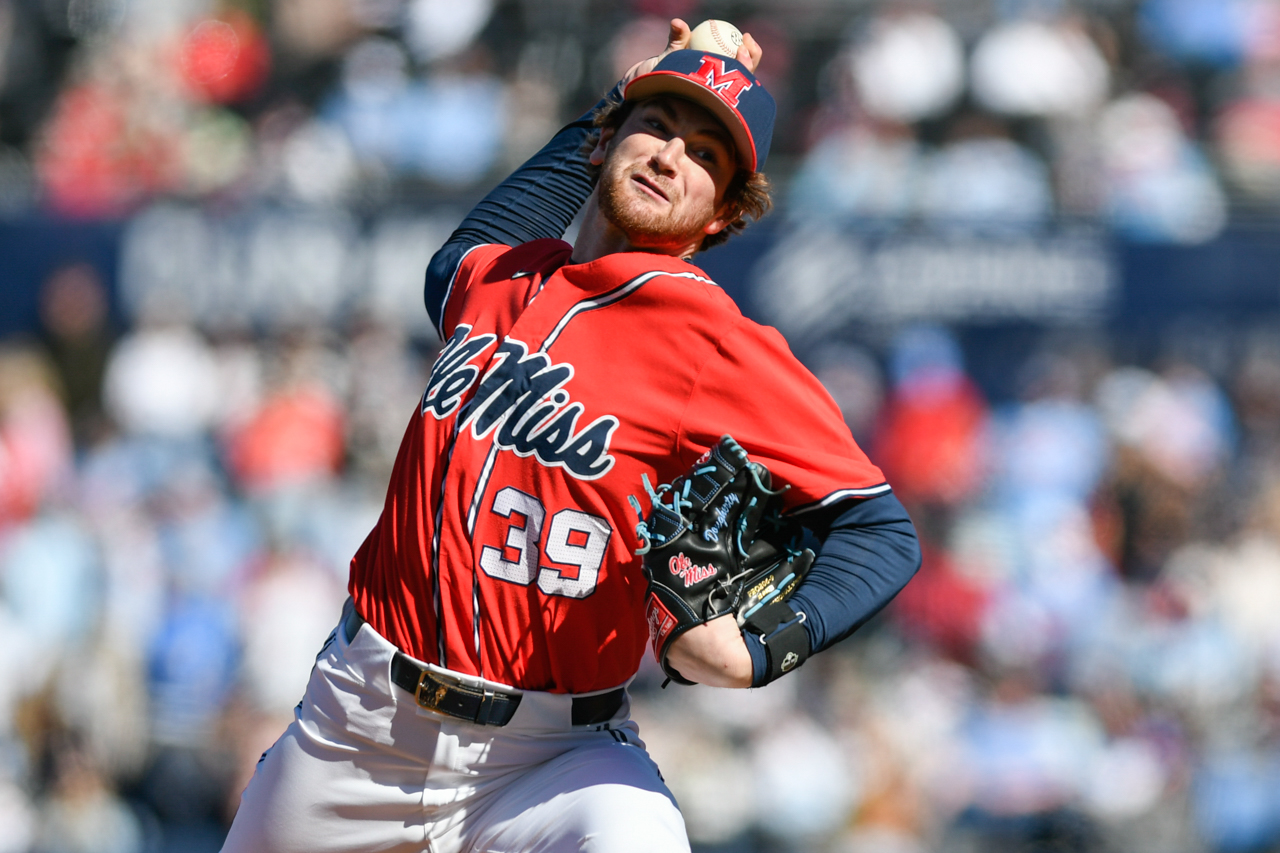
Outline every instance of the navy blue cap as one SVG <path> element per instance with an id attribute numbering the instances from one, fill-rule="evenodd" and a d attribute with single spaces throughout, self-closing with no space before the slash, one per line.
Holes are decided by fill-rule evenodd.
<path id="1" fill-rule="evenodd" d="M 776 111 L 774 99 L 746 67 L 735 59 L 712 52 L 697 50 L 673 51 L 662 59 L 653 70 L 634 79 L 624 89 L 624 100 L 637 100 L 660 94 L 671 94 L 687 99 L 707 109 L 725 125 L 735 142 L 739 162 L 743 168 L 753 171 L 761 170 L 769 151 Z"/>

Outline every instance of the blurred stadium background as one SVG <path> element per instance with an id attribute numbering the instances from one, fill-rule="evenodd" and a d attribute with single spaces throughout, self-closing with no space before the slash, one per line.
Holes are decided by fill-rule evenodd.
<path id="1" fill-rule="evenodd" d="M 1275 0 L 740 0 L 0 0 L 0 738 L 0 853 L 216 851 L 257 756 L 284 727 L 343 598 L 347 560 L 376 517 L 400 435 L 438 345 L 419 303 L 423 266 L 471 203 L 663 40 L 669 16 L 730 18 L 765 46 L 762 76 L 781 105 L 771 169 L 779 210 L 703 264 L 753 316 L 778 326 L 826 384 L 917 520 L 928 554 L 922 572 L 893 606 L 849 641 L 778 684 L 746 694 L 658 687 L 650 661 L 635 684 L 641 729 L 678 796 L 698 851 L 1242 853 L 1280 849 L 1280 50 L 1280 3 Z"/>

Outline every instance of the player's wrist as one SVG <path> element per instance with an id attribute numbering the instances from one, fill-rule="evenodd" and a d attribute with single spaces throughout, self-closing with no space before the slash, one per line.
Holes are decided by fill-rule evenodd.
<path id="1" fill-rule="evenodd" d="M 752 654 L 754 664 L 752 686 L 763 686 L 793 671 L 805 662 L 812 653 L 812 642 L 806 626 L 807 616 L 805 611 L 796 607 L 794 601 L 776 601 L 755 611 L 742 626 L 742 633 Z"/>
<path id="2" fill-rule="evenodd" d="M 742 634 L 745 646 L 751 658 L 752 664 L 751 687 L 760 687 L 767 683 L 767 678 L 769 671 L 768 653 L 759 635 L 744 631 Z"/>
<path id="3" fill-rule="evenodd" d="M 673 640 L 667 654 L 667 663 L 688 680 L 709 686 L 731 688 L 745 688 L 753 685 L 753 661 L 735 619 L 721 617 L 689 629 Z"/>

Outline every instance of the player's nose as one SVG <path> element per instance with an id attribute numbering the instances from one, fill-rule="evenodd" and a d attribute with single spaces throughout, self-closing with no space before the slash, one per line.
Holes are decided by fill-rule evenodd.
<path id="1" fill-rule="evenodd" d="M 662 173 L 675 174 L 678 162 L 685 154 L 684 140 L 677 136 L 673 136 L 665 142 L 661 148 L 655 153 L 653 159 Z"/>

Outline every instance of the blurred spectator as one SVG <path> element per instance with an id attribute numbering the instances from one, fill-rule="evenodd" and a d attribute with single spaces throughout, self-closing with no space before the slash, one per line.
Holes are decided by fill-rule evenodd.
<path id="1" fill-rule="evenodd" d="M 901 499 L 909 505 L 920 502 L 951 506 L 973 495 L 981 487 L 985 469 L 986 404 L 975 384 L 964 374 L 959 346 L 946 331 L 931 326 L 908 329 L 895 342 L 891 369 L 893 385 L 873 438 L 872 454 Z"/>
<path id="2" fill-rule="evenodd" d="M 914 215 L 918 200 L 920 174 L 924 164 L 924 155 L 909 126 L 887 121 L 865 120 L 830 133 L 809 151 L 790 185 L 788 196 L 788 209 L 791 213 L 812 218 L 848 217 L 861 219 L 871 227 L 898 224 Z"/>
<path id="3" fill-rule="evenodd" d="M 403 430 L 411 411 L 405 402 L 414 400 L 425 387 L 427 365 L 413 352 L 404 336 L 389 326 L 371 324 L 353 335 L 349 345 L 352 372 L 351 395 L 347 411 L 349 425 L 347 442 L 353 468 L 367 474 L 369 482 L 379 488 L 388 479 L 398 451 Z"/>
<path id="4" fill-rule="evenodd" d="M 57 212 L 88 217 L 118 215 L 128 210 L 146 194 L 172 185 L 174 156 L 171 141 L 150 128 L 130 126 L 137 124 L 124 97 L 102 83 L 88 82 L 78 87 L 64 91 L 47 128 L 37 167 L 49 203 Z"/>
<path id="5" fill-rule="evenodd" d="M 897 15 L 888 12 L 873 19 L 853 48 L 851 60 L 860 102 L 870 115 L 898 122 L 911 122 L 936 116 L 946 111 L 964 91 L 963 46 L 953 28 L 942 18 L 925 13 L 913 12 Z"/>
<path id="6" fill-rule="evenodd" d="M 752 774 L 759 803 L 771 802 L 775 807 L 765 810 L 759 823 L 768 834 L 794 850 L 809 849 L 822 838 L 832 835 L 857 805 L 859 792 L 839 746 L 830 732 L 807 716 L 794 711 L 786 717 L 758 730 L 752 750 Z"/>
<path id="7" fill-rule="evenodd" d="M 359 34 L 356 5 L 348 0 L 273 0 L 271 7 L 275 30 L 287 52 L 298 59 L 305 61 L 335 56 Z"/>
<path id="8" fill-rule="evenodd" d="M 110 357 L 105 375 L 105 396 L 108 410 L 127 433 L 171 439 L 193 438 L 212 423 L 219 403 L 216 367 L 211 351 L 204 339 L 192 329 L 178 324 L 137 329 L 122 339 Z"/>
<path id="9" fill-rule="evenodd" d="M 1097 849 L 1097 830 L 1076 809 L 1080 790 L 1101 744 L 1101 729 L 1087 708 L 1075 699 L 1052 699 L 1041 695 L 1026 673 L 1007 672 L 963 730 L 964 764 L 957 782 L 969 805 L 959 818 L 960 831 L 975 836 L 980 849 L 1012 849 L 1035 842 L 1051 849 L 1083 852 Z"/>
<path id="10" fill-rule="evenodd" d="M 233 103 L 246 100 L 256 93 L 265 80 L 270 61 L 269 48 L 256 22 L 244 12 L 230 10 L 217 17 L 210 17 L 196 23 L 183 38 L 179 51 L 179 61 L 184 80 L 197 97 L 218 103 Z"/>
<path id="11" fill-rule="evenodd" d="M 1214 853 L 1242 853 L 1271 849 L 1280 839 L 1280 803 L 1275 794 L 1280 787 L 1280 757 L 1272 752 L 1260 754 L 1238 752 L 1215 755 L 1197 778 L 1194 789 L 1194 812 L 1198 829 Z"/>
<path id="12" fill-rule="evenodd" d="M 56 269 L 43 284 L 41 292 L 41 316 L 46 334 L 45 344 L 58 375 L 63 400 L 78 444 L 85 445 L 103 437 L 107 428 L 102 397 L 102 389 L 108 355 L 114 343 L 107 316 L 107 295 L 98 271 L 88 263 L 77 263 Z"/>
<path id="13" fill-rule="evenodd" d="M 984 33 L 974 50 L 971 68 L 972 88 L 977 101 L 989 110 L 1009 115 L 1040 116 L 1083 114 L 1097 107 L 1108 95 L 1109 69 L 1105 59 L 1077 22 L 1066 20 L 1051 22 L 1020 20 L 998 25 Z"/>
<path id="14" fill-rule="evenodd" d="M 976 115 L 956 123 L 951 141 L 928 158 L 923 169 L 920 207 L 923 217 L 939 225 L 973 227 L 990 230 L 1027 229 L 1043 224 L 1053 213 L 1053 200 L 1047 168 L 1038 157 L 1009 138 L 998 122 Z"/>
<path id="15" fill-rule="evenodd" d="M 997 459 L 996 482 L 1011 507 L 1044 500 L 1061 499 L 1083 504 L 1093 493 L 1109 462 L 1109 449 L 1103 425 L 1094 410 L 1086 401 L 1086 390 L 1080 368 L 1064 355 L 1046 354 L 1028 364 L 1024 402 L 999 419 L 996 441 L 1003 450 Z"/>
<path id="16" fill-rule="evenodd" d="M 1217 134 L 1228 175 L 1239 188 L 1250 197 L 1264 201 L 1273 201 L 1280 197 L 1280 100 L 1260 97 L 1235 101 L 1228 106 L 1218 118 Z"/>
<path id="17" fill-rule="evenodd" d="M 1226 200 L 1202 153 L 1185 135 L 1174 111 L 1162 101 L 1150 95 L 1126 95 L 1104 108 L 1097 127 L 1103 170 L 1101 177 L 1105 193 L 1105 218 L 1118 232 L 1133 239 L 1157 242 L 1201 242 L 1216 236 L 1226 224 Z"/>
<path id="18" fill-rule="evenodd" d="M 606 85 L 610 85 L 618 80 L 635 64 L 653 55 L 652 44 L 665 44 L 669 31 L 669 17 L 660 16 L 643 16 L 634 18 L 618 29 L 611 39 L 608 49 L 609 66 Z"/>
<path id="19" fill-rule="evenodd" d="M 1221 467 L 1234 442 L 1233 429 L 1225 396 L 1205 376 L 1185 370 L 1174 372 L 1167 380 L 1134 368 L 1124 368 L 1111 373 L 1097 388 L 1097 406 L 1120 447 L 1108 489 L 1121 525 L 1118 559 L 1123 572 L 1134 579 L 1149 579 L 1157 573 L 1173 550 L 1203 528 L 1212 479 L 1221 475 Z"/>
<path id="20" fill-rule="evenodd" d="M 206 596 L 178 593 L 171 600 L 165 623 L 153 638 L 150 653 L 148 684 L 151 701 L 152 737 L 157 744 L 185 750 L 206 746 L 235 681 L 238 651 L 235 629 L 235 614 L 228 604 Z M 181 797 L 183 792 L 175 791 L 174 796 Z"/>
<path id="21" fill-rule="evenodd" d="M 0 783 L 0 853 L 27 853 L 31 848 L 36 835 L 37 817 L 26 793 L 9 779 L 2 779 Z"/>
<path id="22" fill-rule="evenodd" d="M 94 626 L 100 583 L 99 567 L 92 541 L 76 516 L 50 514 L 8 533 L 0 553 L 0 590 L 6 609 L 32 643 L 33 649 L 45 677 L 52 675 L 61 655 L 69 653 L 85 640 Z"/>
<path id="23" fill-rule="evenodd" d="M 383 39 L 369 39 L 353 49 L 344 62 L 343 91 L 326 107 L 326 113 L 346 132 L 357 156 L 396 170 L 418 174 L 445 185 L 470 184 L 486 173 L 495 163 L 502 147 L 504 90 L 500 82 L 484 70 L 480 54 L 471 54 L 470 63 L 460 63 L 456 69 L 419 81 L 410 80 L 406 72 L 407 58 L 397 43 Z"/>
<path id="24" fill-rule="evenodd" d="M 1174 366 L 1162 378 L 1133 368 L 1119 370 L 1106 377 L 1098 388 L 1098 404 L 1108 425 L 1120 442 L 1137 449 L 1167 477 L 1190 488 L 1203 487 L 1208 478 L 1219 471 L 1234 443 L 1234 426 L 1227 398 L 1210 378 L 1190 367 Z"/>
<path id="25" fill-rule="evenodd" d="M 879 366 L 867 351 L 855 346 L 834 344 L 824 348 L 809 360 L 816 375 L 834 399 L 855 438 L 864 447 L 869 440 L 871 431 L 884 401 L 884 383 Z"/>
<path id="26" fill-rule="evenodd" d="M 240 594 L 238 605 L 244 659 L 241 668 L 245 696 L 254 710 L 274 720 L 281 731 L 291 720 L 291 712 L 305 689 L 312 663 L 341 612 L 345 589 L 330 572 L 299 554 L 274 553 L 266 557 L 257 568 Z"/>
<path id="27" fill-rule="evenodd" d="M 56 752 L 55 791 L 42 810 L 37 848 L 46 853 L 142 853 L 144 840 L 142 828 L 136 816 L 110 786 L 88 756 L 75 746 L 70 746 Z"/>
<path id="28" fill-rule="evenodd" d="M 1215 0 L 1147 0 L 1141 4 L 1139 20 L 1145 34 L 1151 45 L 1177 58 L 1210 65 L 1230 66 L 1239 61 L 1243 53 L 1247 29 L 1249 7 L 1262 4 L 1246 2 L 1219 2 Z"/>
<path id="29" fill-rule="evenodd" d="M 1243 432 L 1242 439 L 1252 470 L 1262 471 L 1280 461 L 1280 341 L 1266 336 L 1247 341 L 1239 367 L 1234 376 L 1233 394 L 1236 414 Z"/>
<path id="30" fill-rule="evenodd" d="M 406 40 L 419 60 L 427 62 L 458 54 L 470 44 L 489 20 L 494 4 L 491 0 L 408 0 L 405 11 L 406 25 Z"/>
<path id="31" fill-rule="evenodd" d="M 0 348 L 0 530 L 9 522 L 26 519 L 36 512 L 70 471 L 72 447 L 70 430 L 56 393 L 51 368 L 37 353 L 24 349 Z"/>
<path id="32" fill-rule="evenodd" d="M 289 189 L 298 200 L 314 204 L 334 204 L 348 199 L 359 176 L 355 153 L 344 131 L 330 123 L 318 120 L 310 120 L 301 125 L 292 132 L 283 146 L 283 170 Z"/>
<path id="33" fill-rule="evenodd" d="M 1280 12 L 1274 4 L 1254 2 L 1242 10 L 1248 21 L 1243 32 L 1246 49 L 1246 62 L 1240 73 L 1242 93 L 1224 103 L 1216 121 L 1216 136 L 1226 174 L 1248 200 L 1273 202 L 1280 198 L 1280 137 L 1280 94 L 1277 90 L 1280 74 Z"/>
<path id="34" fill-rule="evenodd" d="M 317 374 L 316 352 L 307 348 L 299 348 L 287 356 L 275 388 L 267 393 L 256 412 L 227 437 L 227 464 L 241 486 L 251 491 L 269 491 L 276 488 L 302 485 L 324 480 L 337 472 L 344 455 L 344 418 L 340 405 Z"/>
<path id="35" fill-rule="evenodd" d="M 956 563 L 946 551 L 929 547 L 925 552 L 920 572 L 894 601 L 893 614 L 905 635 L 918 642 L 926 643 L 946 657 L 967 663 L 974 662 L 992 592 L 982 575 Z"/>

